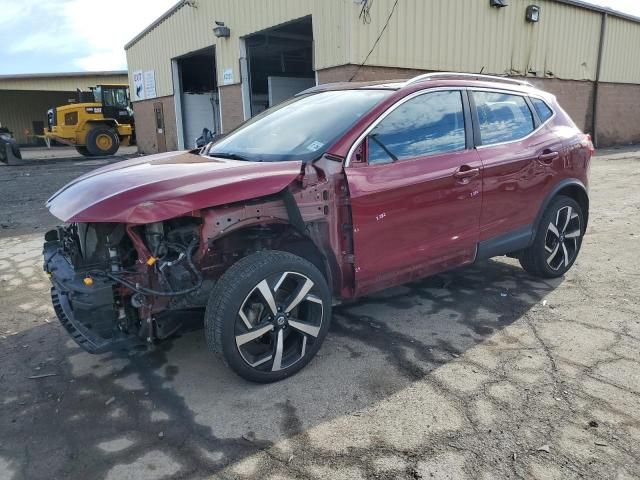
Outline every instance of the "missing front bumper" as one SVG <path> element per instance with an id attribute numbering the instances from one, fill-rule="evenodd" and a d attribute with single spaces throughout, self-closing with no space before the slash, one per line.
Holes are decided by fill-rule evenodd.
<path id="1" fill-rule="evenodd" d="M 124 349 L 145 344 L 137 335 L 123 332 L 119 327 L 112 282 L 105 280 L 96 281 L 93 286 L 89 287 L 83 284 L 84 275 L 77 272 L 65 256 L 59 241 L 47 241 L 44 245 L 44 269 L 49 274 L 52 283 L 51 294 L 52 302 L 56 315 L 63 326 L 78 345 L 90 353 L 100 353 L 120 349 Z"/>

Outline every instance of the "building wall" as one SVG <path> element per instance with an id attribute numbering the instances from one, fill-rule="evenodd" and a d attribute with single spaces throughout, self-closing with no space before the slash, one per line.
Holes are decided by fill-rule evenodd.
<path id="1" fill-rule="evenodd" d="M 71 92 L 75 92 L 79 88 L 86 91 L 91 87 L 100 84 L 128 84 L 127 72 L 123 73 L 95 74 L 90 74 L 80 73 L 76 75 L 70 74 L 30 75 L 0 76 L 0 90 L 23 90 Z"/>
<path id="2" fill-rule="evenodd" d="M 525 21 L 525 7 L 533 2 L 529 0 L 511 0 L 506 8 L 489 8 L 489 1 L 467 0 L 426 2 L 422 0 L 405 0 L 400 2 L 382 41 L 369 57 L 367 64 L 411 68 L 428 68 L 434 70 L 493 73 L 498 74 L 550 76 L 573 80 L 595 79 L 600 15 L 589 10 L 568 6 L 549 0 L 534 2 L 541 7 L 541 21 L 533 25 Z M 362 64 L 385 22 L 395 0 L 376 0 L 371 11 L 371 24 L 364 24 L 356 17 L 351 16 L 351 64 Z"/>
<path id="3" fill-rule="evenodd" d="M 162 103 L 163 109 L 165 128 L 165 135 L 167 151 L 177 150 L 177 131 L 175 109 L 174 96 L 166 96 L 164 97 L 140 101 L 133 104 L 135 119 L 136 138 L 139 152 L 145 154 L 158 153 L 156 127 L 154 109 L 154 103 Z"/>
<path id="4" fill-rule="evenodd" d="M 369 23 L 359 17 L 361 4 L 348 0 L 211 0 L 198 2 L 196 9 L 183 2 L 170 12 L 161 22 L 126 46 L 129 71 L 154 69 L 158 96 L 173 95 L 171 59 L 206 47 L 215 46 L 218 83 L 223 86 L 222 74 L 226 68 L 233 71 L 233 85 L 221 87 L 221 108 L 225 133 L 242 121 L 239 69 L 242 37 L 306 16 L 312 15 L 314 42 L 314 66 L 320 83 L 350 79 L 357 72 L 355 80 L 406 78 L 425 71 L 455 71 L 524 76 L 542 88 L 554 93 L 579 126 L 587 131 L 593 130 L 592 102 L 597 69 L 602 13 L 568 4 L 563 0 L 540 0 L 536 2 L 541 8 L 541 22 L 534 24 L 525 22 L 525 11 L 531 0 L 510 0 L 508 8 L 490 8 L 485 0 L 428 1 L 420 0 L 404 0 L 400 2 L 376 48 L 372 49 L 389 16 L 396 0 L 377 0 L 372 3 Z M 640 22 L 608 15 L 600 79 L 612 85 L 602 89 L 604 99 L 613 91 L 626 92 L 625 84 L 640 85 L 640 59 L 629 55 L 630 49 L 640 44 Z M 601 100 L 600 124 L 607 132 L 599 138 L 601 144 L 632 141 L 640 127 L 640 113 Z M 215 20 L 223 20 L 231 30 L 231 38 L 217 39 L 211 31 Z M 622 112 L 624 125 L 603 123 L 611 111 Z M 359 70 L 355 67 L 366 60 L 366 65 Z"/>
<path id="5" fill-rule="evenodd" d="M 218 80 L 218 84 L 223 85 L 223 71 L 230 68 L 233 73 L 233 83 L 240 83 L 239 61 L 241 37 L 309 15 L 313 17 L 313 32 L 315 45 L 314 60 L 316 68 L 321 68 L 348 63 L 348 33 L 345 29 L 345 18 L 354 8 L 353 1 L 339 0 L 217 0 L 213 1 L 199 1 L 196 9 L 184 3 L 157 26 L 134 43 L 126 46 L 127 60 L 130 72 L 137 70 L 155 70 L 157 95 L 161 96 L 173 94 L 172 77 L 170 59 L 207 47 L 215 46 Z M 215 20 L 222 20 L 230 29 L 232 35 L 228 38 L 216 38 L 212 30 Z"/>
<path id="6" fill-rule="evenodd" d="M 640 23 L 609 16 L 606 22 L 606 27 L 601 76 L 601 81 L 615 83 L 627 83 L 640 84 L 640 56 L 638 52 L 640 45 Z"/>
<path id="7" fill-rule="evenodd" d="M 10 129 L 20 144 L 37 143 L 37 139 L 27 136 L 27 132 L 33 135 L 33 121 L 43 121 L 45 129 L 47 125 L 47 110 L 52 107 L 68 103 L 68 100 L 75 98 L 77 92 L 20 91 L 14 90 L 0 90 L 0 124 Z"/>
<path id="8" fill-rule="evenodd" d="M 636 85 L 613 83 L 604 83 L 599 86 L 598 103 L 598 139 L 601 146 L 606 146 L 635 143 L 640 143 L 640 85 Z"/>
<path id="9" fill-rule="evenodd" d="M 488 2 L 477 0 L 460 0 L 444 2 L 417 0 L 404 0 L 399 3 L 382 38 L 367 60 L 368 65 L 405 68 L 507 74 L 571 80 L 596 80 L 601 13 L 551 0 L 536 1 L 541 8 L 541 21 L 534 24 L 525 22 L 525 11 L 531 0 L 511 0 L 505 9 L 489 8 Z M 341 65 L 363 63 L 386 22 L 395 0 L 377 0 L 372 3 L 369 24 L 359 19 L 360 5 L 350 0 L 212 0 L 198 3 L 197 9 L 183 3 L 160 24 L 127 47 L 129 70 L 155 70 L 158 96 L 173 94 L 170 59 L 215 44 L 219 84 L 224 69 L 232 69 L 235 84 L 240 82 L 239 61 L 241 37 L 308 15 L 312 15 L 314 40 L 314 68 L 318 70 Z M 609 16 L 603 59 L 603 81 L 640 84 L 640 61 L 630 62 L 627 54 L 629 46 L 640 44 L 640 23 Z M 231 37 L 224 39 L 217 39 L 211 30 L 215 20 L 223 20 L 231 30 Z"/>
<path id="10" fill-rule="evenodd" d="M 223 86 L 219 88 L 219 98 L 222 115 L 222 125 L 224 133 L 228 133 L 244 121 L 243 104 L 241 86 L 238 84 L 236 85 Z"/>

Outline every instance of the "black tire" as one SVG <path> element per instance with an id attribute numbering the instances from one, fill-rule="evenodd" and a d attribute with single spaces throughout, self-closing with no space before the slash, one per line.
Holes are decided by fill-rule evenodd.
<path id="1" fill-rule="evenodd" d="M 87 143 L 86 147 L 92 156 L 107 156 L 115 154 L 119 147 L 119 138 L 116 132 L 111 128 L 104 126 L 98 126 L 90 130 L 87 136 L 86 143 Z"/>
<path id="2" fill-rule="evenodd" d="M 75 148 L 77 152 L 84 156 L 88 157 L 92 156 L 87 147 L 83 146 L 76 146 Z"/>
<path id="3" fill-rule="evenodd" d="M 555 278 L 564 275 L 571 267 L 577 258 L 585 231 L 584 215 L 580 206 L 574 199 L 561 195 L 552 201 L 544 213 L 539 224 L 533 243 L 530 247 L 522 251 L 519 257 L 520 264 L 529 274 L 543 278 Z"/>
<path id="4" fill-rule="evenodd" d="M 250 381 L 262 383 L 274 382 L 290 376 L 302 369 L 316 354 L 328 332 L 331 316 L 331 295 L 324 276 L 313 264 L 293 254 L 279 251 L 262 251 L 250 255 L 237 262 L 222 275 L 210 295 L 205 314 L 205 333 L 208 346 L 214 352 L 221 355 L 226 364 L 240 376 Z M 265 287 L 265 281 L 272 297 L 275 310 L 269 307 L 269 302 L 259 289 Z M 301 299 L 287 316 L 287 311 L 297 298 Z M 313 283 L 310 289 L 306 291 L 307 281 Z M 247 341 L 247 336 L 255 338 Z"/>

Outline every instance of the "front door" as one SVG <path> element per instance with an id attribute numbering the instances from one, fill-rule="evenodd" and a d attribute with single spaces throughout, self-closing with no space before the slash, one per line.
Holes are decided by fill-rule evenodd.
<path id="1" fill-rule="evenodd" d="M 162 103 L 158 102 L 154 104 L 154 112 L 156 132 L 156 137 L 157 153 L 167 152 L 166 143 L 165 128 L 163 111 L 163 107 Z"/>
<path id="2" fill-rule="evenodd" d="M 474 261 L 477 246 L 481 205 L 481 163 L 472 141 L 470 113 L 465 92 L 454 90 L 439 90 L 410 96 L 379 121 L 364 140 L 360 152 L 345 169 L 350 191 L 354 239 L 354 264 L 357 294 L 362 294 Z"/>

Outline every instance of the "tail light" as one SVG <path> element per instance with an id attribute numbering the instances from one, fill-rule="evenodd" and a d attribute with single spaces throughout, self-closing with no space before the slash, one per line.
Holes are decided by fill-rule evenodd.
<path id="1" fill-rule="evenodd" d="M 593 137 L 589 134 L 586 135 L 587 143 L 587 147 L 591 157 L 592 156 L 593 156 L 595 152 L 595 148 L 593 144 L 592 138 Z"/>

